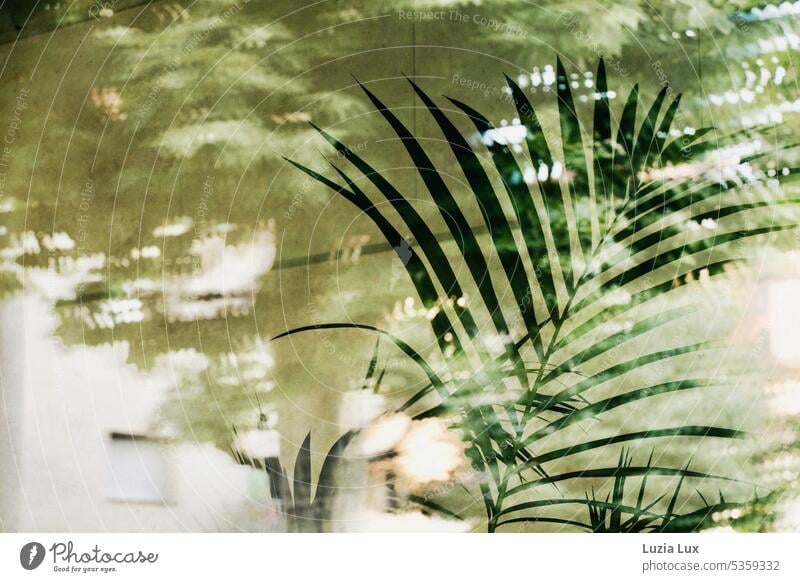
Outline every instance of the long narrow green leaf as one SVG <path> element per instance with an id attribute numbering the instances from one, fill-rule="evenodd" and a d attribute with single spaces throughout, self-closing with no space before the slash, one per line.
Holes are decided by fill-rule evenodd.
<path id="1" fill-rule="evenodd" d="M 667 382 L 631 391 L 610 397 L 579 409 L 567 413 L 530 435 L 530 441 L 534 442 L 539 439 L 552 434 L 574 424 L 590 418 L 594 418 L 604 413 L 614 409 L 643 399 L 662 394 L 710 386 L 712 384 L 707 380 L 700 380 L 693 379 L 687 380 Z"/>
<path id="2" fill-rule="evenodd" d="M 607 509 L 611 510 L 618 507 L 622 513 L 636 513 L 638 509 L 623 504 L 617 505 L 611 502 L 592 499 L 570 498 L 559 498 L 557 499 L 546 499 L 520 503 L 503 509 L 498 515 L 507 515 L 515 512 L 554 506 L 565 505 L 585 505 L 589 507 Z M 645 512 L 645 514 L 657 517 L 661 517 L 661 515 L 654 512 Z"/>
<path id="3" fill-rule="evenodd" d="M 665 526 L 674 513 L 675 506 L 677 502 L 679 494 L 683 484 L 686 475 L 681 475 L 680 479 L 679 479 L 669 503 L 666 511 L 666 515 L 664 521 Z M 688 469 L 689 464 L 688 461 L 684 468 Z"/>
<path id="4" fill-rule="evenodd" d="M 587 168 L 581 128 L 570 87 L 570 81 L 560 58 L 557 58 L 556 77 L 559 116 L 564 162 L 564 168 L 574 171 L 574 177 L 569 182 L 576 233 L 581 247 L 579 254 L 588 252 L 591 248 L 591 226 L 588 219 L 582 216 L 579 204 L 580 193 L 588 189 Z M 571 271 L 567 277 L 567 287 L 572 285 L 574 275 Z"/>
<path id="5" fill-rule="evenodd" d="M 655 148 L 656 126 L 662 105 L 667 93 L 667 88 L 665 85 L 659 92 L 651 106 L 639 130 L 636 140 L 633 152 L 633 163 L 632 161 L 634 183 L 636 184 L 634 190 L 638 190 L 638 176 L 640 172 L 644 171 Z"/>
<path id="6" fill-rule="evenodd" d="M 370 325 L 351 323 L 338 323 L 316 324 L 294 328 L 281 333 L 271 338 L 269 341 L 273 341 L 299 333 L 314 331 L 333 329 L 356 329 L 374 332 L 384 335 L 390 339 L 400 350 L 414 361 L 425 373 L 430 383 L 430 387 L 435 389 L 444 397 L 450 396 L 449 395 L 443 381 L 422 356 L 408 344 L 399 338 L 390 333 Z"/>
<path id="7" fill-rule="evenodd" d="M 684 475 L 689 478 L 708 479 L 715 479 L 725 481 L 737 481 L 731 478 L 697 471 L 692 471 L 670 467 L 649 466 L 630 466 L 625 468 L 613 467 L 573 471 L 554 475 L 550 477 L 526 482 L 509 489 L 507 493 L 509 497 L 540 486 L 568 480 L 589 478 L 593 479 L 614 477 L 621 474 L 631 477 L 648 475 L 669 476 L 677 476 Z"/>
<path id="8" fill-rule="evenodd" d="M 296 458 L 294 470 L 293 494 L 295 511 L 302 514 L 311 507 L 311 445 L 311 433 L 309 432 L 302 443 Z"/>
<path id="9" fill-rule="evenodd" d="M 622 520 L 622 513 L 621 509 L 623 501 L 625 487 L 626 475 L 622 473 L 615 476 L 612 491 L 612 508 L 609 519 L 609 527 L 611 531 L 620 531 Z M 628 468 L 631 464 L 631 460 L 626 457 L 626 450 L 623 448 L 620 453 L 618 464 L 619 468 Z"/>
<path id="10" fill-rule="evenodd" d="M 719 182 L 715 180 L 708 180 L 700 183 L 690 183 L 687 188 L 685 184 L 679 189 L 654 191 L 651 195 L 642 198 L 637 204 L 636 212 L 625 221 L 620 223 L 614 234 L 615 240 L 621 240 L 636 233 L 641 227 L 637 228 L 636 224 L 649 214 L 654 214 L 667 210 L 674 214 L 695 204 L 738 187 L 740 182 L 733 180 L 729 180 L 725 182 Z M 786 168 L 786 172 L 773 177 L 765 176 L 756 181 L 762 183 L 772 179 L 777 180 L 781 184 L 793 181 L 800 175 L 800 168 Z"/>
<path id="11" fill-rule="evenodd" d="M 623 442 L 638 441 L 646 439 L 683 436 L 688 437 L 720 438 L 741 439 L 746 437 L 746 433 L 738 430 L 707 426 L 682 426 L 670 428 L 657 429 L 621 434 L 572 445 L 535 456 L 532 461 L 533 464 L 543 464 L 554 460 L 560 459 L 587 451 Z M 520 466 L 518 470 L 523 470 L 531 467 Z"/>
<path id="12" fill-rule="evenodd" d="M 532 517 L 525 517 L 509 519 L 497 523 L 496 526 L 498 528 L 502 526 L 517 523 L 549 523 L 566 525 L 570 525 L 591 531 L 593 529 L 590 525 L 574 520 L 550 517 Z"/>
<path id="13" fill-rule="evenodd" d="M 736 509 L 745 509 L 763 505 L 772 505 L 780 498 L 780 491 L 774 491 L 762 497 L 756 497 L 745 502 L 727 502 L 723 500 L 716 504 L 706 506 L 694 511 L 685 514 L 673 516 L 658 530 L 663 533 L 680 533 L 700 531 L 705 528 L 717 526 L 714 516 L 724 512 Z"/>
<path id="14" fill-rule="evenodd" d="M 410 495 L 408 500 L 441 514 L 458 520 L 463 521 L 463 518 L 454 512 L 439 504 L 425 497 L 418 495 Z"/>
<path id="15" fill-rule="evenodd" d="M 282 503 L 284 510 L 293 513 L 293 503 L 292 496 L 286 474 L 278 458 L 266 458 L 264 461 L 265 470 L 269 477 L 269 481 L 270 493 L 273 499 Z"/>
<path id="16" fill-rule="evenodd" d="M 667 238 L 669 234 L 680 233 L 686 220 L 695 220 L 699 222 L 706 218 L 711 218 L 716 221 L 723 218 L 743 212 L 760 208 L 800 204 L 800 198 L 789 198 L 787 199 L 777 199 L 738 203 L 716 209 L 710 212 L 706 209 L 700 208 L 692 208 L 687 215 L 680 215 L 672 216 L 673 220 L 665 222 L 659 228 L 648 235 L 636 238 L 626 245 L 628 248 L 609 260 L 610 265 L 623 260 L 626 255 L 635 254 L 659 244 Z"/>
<path id="17" fill-rule="evenodd" d="M 666 161 L 681 159 L 685 161 L 698 158 L 701 153 L 720 147 L 720 141 L 716 140 L 705 142 L 700 140 L 717 129 L 712 126 L 699 128 L 692 133 L 677 137 L 666 145 L 662 150 L 662 159 Z"/>
<path id="18" fill-rule="evenodd" d="M 636 279 L 671 263 L 686 255 L 685 250 L 681 250 L 678 258 L 671 254 L 676 249 L 670 248 L 666 243 L 658 247 L 666 247 L 652 257 L 644 260 L 625 270 L 618 276 L 603 284 L 602 287 L 607 287 L 611 284 L 618 286 L 622 286 Z M 718 247 L 729 242 L 760 235 L 772 233 L 797 228 L 797 225 L 785 225 L 781 226 L 773 226 L 745 229 L 738 231 L 720 234 L 715 233 L 701 239 L 690 242 L 693 247 L 705 248 Z M 682 239 L 682 233 L 669 238 Z M 686 246 L 683 242 L 682 246 Z"/>
<path id="19" fill-rule="evenodd" d="M 653 146 L 652 150 L 656 164 L 661 164 L 663 157 L 664 145 L 669 134 L 677 111 L 681 102 L 682 94 L 677 94 L 668 107 L 656 133 L 653 139 Z"/>
<path id="20" fill-rule="evenodd" d="M 319 517 L 328 516 L 330 508 L 330 502 L 336 489 L 335 480 L 335 474 L 336 468 L 343 458 L 344 453 L 351 440 L 358 434 L 354 431 L 348 431 L 336 440 L 326 455 L 321 468 L 314 497 L 314 502 L 315 514 Z"/>
<path id="21" fill-rule="evenodd" d="M 555 245 L 552 253 L 560 260 L 557 264 L 563 280 L 566 281 L 572 270 L 572 263 L 568 260 L 570 249 L 568 237 L 556 237 L 554 230 L 562 225 L 566 227 L 563 195 L 558 183 L 549 179 L 549 175 L 554 166 L 550 147 L 537 115 L 532 105 L 523 91 L 513 80 L 506 76 L 506 81 L 509 88 L 522 125 L 526 128 L 526 143 L 534 170 L 543 166 L 548 170 L 548 178 L 540 181 L 538 183 L 549 221 L 546 225 L 542 224 L 541 229 L 544 234 L 544 228 L 549 228 Z M 557 310 L 550 307 L 552 316 L 557 317 Z M 555 265 L 551 264 L 551 272 Z"/>
<path id="22" fill-rule="evenodd" d="M 614 178 L 612 171 L 613 151 L 611 120 L 606 70 L 604 59 L 600 58 L 597 69 L 595 86 L 596 90 L 593 123 L 593 134 L 594 186 L 596 200 L 599 208 L 605 211 L 600 214 L 604 219 L 601 227 L 605 228 L 609 225 L 613 217 L 612 182 Z"/>
<path id="23" fill-rule="evenodd" d="M 678 275 L 684 259 L 688 259 L 692 255 L 685 250 L 687 245 L 683 244 L 678 249 L 672 248 L 667 244 L 659 246 L 660 252 L 649 258 L 637 261 L 618 275 L 612 278 L 608 278 L 577 303 L 573 312 L 577 313 L 595 301 L 612 286 L 621 287 L 653 272 L 669 264 L 674 264 L 676 269 L 673 278 Z M 797 228 L 799 225 L 782 225 L 747 229 L 721 234 L 712 234 L 704 238 L 691 242 L 691 247 L 706 250 L 713 247 L 718 247 L 730 242 L 767 234 L 777 233 Z M 675 235 L 676 241 L 682 235 Z"/>
<path id="24" fill-rule="evenodd" d="M 690 133 L 676 138 L 665 147 L 662 153 L 663 160 L 675 160 L 680 159 L 684 161 L 697 160 L 704 154 L 732 144 L 741 137 L 749 138 L 775 129 L 779 126 L 774 124 L 765 124 L 753 127 L 746 127 L 712 139 L 700 141 L 704 137 L 718 128 L 712 126 L 699 128 Z"/>
<path id="25" fill-rule="evenodd" d="M 628 330 L 624 330 L 597 341 L 587 348 L 557 366 L 543 376 L 541 382 L 545 383 L 553 380 L 565 373 L 576 370 L 580 365 L 597 357 L 622 344 L 630 341 L 642 335 L 685 316 L 696 310 L 694 306 L 680 306 L 669 310 L 658 313 L 648 318 L 638 321 Z M 559 343 L 559 347 L 565 344 Z"/>
<path id="26" fill-rule="evenodd" d="M 670 358 L 711 348 L 714 344 L 710 342 L 702 342 L 688 345 L 655 352 L 634 358 L 609 367 L 582 381 L 560 391 L 546 400 L 547 406 L 567 401 L 572 398 L 581 394 L 592 388 L 609 380 L 620 376 L 654 362 L 663 361 Z"/>
<path id="27" fill-rule="evenodd" d="M 639 89 L 638 83 L 632 87 L 620 118 L 614 151 L 613 161 L 614 173 L 620 176 L 621 187 L 617 187 L 616 180 L 612 184 L 613 202 L 617 204 L 616 199 L 625 193 L 627 188 L 632 187 L 635 170 L 633 163 L 634 139 L 636 131 L 636 120 Z"/>

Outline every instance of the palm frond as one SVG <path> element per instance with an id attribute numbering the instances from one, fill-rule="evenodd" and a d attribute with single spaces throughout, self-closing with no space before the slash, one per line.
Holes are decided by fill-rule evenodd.
<path id="1" fill-rule="evenodd" d="M 563 461 L 588 450 L 606 454 L 620 443 L 671 443 L 676 437 L 699 440 L 744 438 L 742 431 L 706 423 L 650 428 L 557 445 L 541 452 L 546 439 L 587 420 L 602 425 L 609 411 L 636 404 L 645 411 L 651 397 L 720 385 L 701 371 L 686 379 L 668 374 L 654 382 L 646 373 L 651 365 L 678 363 L 681 357 L 710 353 L 723 345 L 717 341 L 672 340 L 650 351 L 627 349 L 702 311 L 704 301 L 682 302 L 666 309 L 650 301 L 670 301 L 675 283 L 701 270 L 715 278 L 746 259 L 738 243 L 778 237 L 798 226 L 791 220 L 769 222 L 758 218 L 763 209 L 800 206 L 800 198 L 758 195 L 763 184 L 789 184 L 798 172 L 790 167 L 777 175 L 758 170 L 724 179 L 693 170 L 705 155 L 752 137 L 753 129 L 720 136 L 710 126 L 668 141 L 682 100 L 665 85 L 646 108 L 637 84 L 631 90 L 615 124 L 605 63 L 598 62 L 592 127 L 587 132 L 582 125 L 566 68 L 560 60 L 556 63 L 556 96 L 561 148 L 541 124 L 530 98 L 512 79 L 505 79 L 525 136 L 527 157 L 496 138 L 497 128 L 485 115 L 458 99 L 447 98 L 477 133 L 477 142 L 414 81 L 409 81 L 449 145 L 454 165 L 459 168 L 489 236 L 484 244 L 445 177 L 454 173 L 437 166 L 419 138 L 370 88 L 360 86 L 401 142 L 448 229 L 471 281 L 460 281 L 440 243 L 408 197 L 346 145 L 321 128 L 317 130 L 391 205 L 412 237 L 407 240 L 346 172 L 334 166 L 339 183 L 295 162 L 291 163 L 365 212 L 390 245 L 407 251 L 406 270 L 425 308 L 437 308 L 464 296 L 462 289 L 474 283 L 480 299 L 458 304 L 456 322 L 442 309 L 430 322 L 442 353 L 479 353 L 481 366 L 470 366 L 465 358 L 448 360 L 450 377 L 439 378 L 421 355 L 397 338 L 390 339 L 427 372 L 429 383 L 398 408 L 406 411 L 439 394 L 417 417 L 459 412 L 472 466 L 488 477 L 477 485 L 484 502 L 489 531 L 513 523 L 550 523 L 596 531 L 668 531 L 707 524 L 703 508 L 680 514 L 679 502 L 688 480 L 733 480 L 729 477 L 688 468 L 653 465 L 634 465 L 627 451 L 620 454 L 617 465 L 563 471 Z M 524 499 L 534 488 L 587 481 L 611 481 L 608 497 L 589 495 L 550 500 Z M 524 390 L 510 401 L 470 405 L 483 391 L 499 389 L 513 378 Z M 479 314 L 489 320 L 502 341 L 500 353 L 487 353 L 476 323 Z M 581 504 L 588 508 L 589 523 L 537 513 L 545 508 Z M 646 502 L 646 487 L 657 479 L 678 481 L 671 493 Z M 599 324 L 621 317 L 631 322 L 627 328 L 605 331 Z M 620 288 L 629 293 L 627 302 L 607 304 L 603 299 Z M 711 222 L 715 229 L 686 232 L 687 221 Z M 625 500 L 631 479 L 641 479 L 635 502 Z M 523 180 L 527 170 L 545 169 L 546 178 Z M 549 173 L 558 163 L 569 171 L 556 180 Z M 765 154 L 744 156 L 742 164 L 758 164 Z M 499 297 L 513 297 L 514 308 L 503 307 Z M 599 399 L 592 395 L 602 388 L 612 390 Z M 447 509 L 428 499 L 429 510 Z M 500 269 L 489 268 L 497 256 Z M 523 330 L 510 323 L 522 320 Z"/>

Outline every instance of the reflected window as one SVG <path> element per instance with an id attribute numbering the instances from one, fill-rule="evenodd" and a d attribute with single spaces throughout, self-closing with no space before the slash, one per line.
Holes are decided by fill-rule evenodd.
<path id="1" fill-rule="evenodd" d="M 772 282 L 769 287 L 769 315 L 770 351 L 780 365 L 795 368 L 800 367 L 800 311 L 797 300 L 800 295 L 800 280 L 794 279 Z"/>
<path id="2" fill-rule="evenodd" d="M 173 479 L 167 457 L 166 440 L 145 435 L 117 432 L 111 432 L 110 437 L 110 471 L 107 496 L 110 500 L 133 503 L 153 503 L 166 504 L 175 502 Z"/>

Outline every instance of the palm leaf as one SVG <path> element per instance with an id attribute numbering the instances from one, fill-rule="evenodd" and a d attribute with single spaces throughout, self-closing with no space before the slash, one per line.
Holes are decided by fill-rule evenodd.
<path id="1" fill-rule="evenodd" d="M 302 443 L 297 455 L 294 468 L 293 497 L 296 512 L 307 512 L 312 503 L 311 494 L 311 433 L 309 432 Z"/>
<path id="2" fill-rule="evenodd" d="M 571 186 L 570 196 L 577 237 L 581 247 L 575 250 L 578 259 L 583 259 L 583 253 L 591 251 L 591 227 L 585 223 L 586 219 L 579 213 L 579 188 L 585 188 L 587 184 L 584 180 L 587 173 L 587 167 L 583 145 L 582 129 L 575 106 L 570 87 L 570 81 L 560 58 L 557 58 L 556 80 L 559 116 L 564 164 L 565 168 L 575 172 L 576 178 L 570 182 Z M 568 288 L 573 285 L 575 262 L 572 269 L 567 271 L 565 279 Z"/>
<path id="3" fill-rule="evenodd" d="M 354 431 L 349 431 L 337 439 L 326 455 L 321 468 L 313 501 L 314 515 L 319 519 L 329 518 L 330 514 L 330 503 L 333 496 L 337 489 L 335 483 L 335 474 L 336 468 L 343 458 L 345 450 L 350 442 L 357 433 Z"/>
<path id="4" fill-rule="evenodd" d="M 529 159 L 520 161 L 507 144 L 493 138 L 497 130 L 489 119 L 459 99 L 448 98 L 461 114 L 465 114 L 481 139 L 472 141 L 416 82 L 411 84 L 450 146 L 453 161 L 464 175 L 468 194 L 480 210 L 489 241 L 481 246 L 477 234 L 483 227 L 471 226 L 457 197 L 442 177 L 453 172 L 437 168 L 419 138 L 370 89 L 360 86 L 401 141 L 457 247 L 481 299 L 456 312 L 465 332 L 462 343 L 446 314 L 430 321 L 437 339 L 451 333 L 458 353 L 479 352 L 482 366 L 460 368 L 449 391 L 412 348 L 400 348 L 426 370 L 430 382 L 398 408 L 405 411 L 437 390 L 441 399 L 416 417 L 461 412 L 460 427 L 471 445 L 466 452 L 475 469 L 486 474 L 488 481 L 478 483 L 490 530 L 513 523 L 551 523 L 595 531 L 667 531 L 694 510 L 679 516 L 678 501 L 686 479 L 732 479 L 698 470 L 652 465 L 636 466 L 624 450 L 615 467 L 588 467 L 550 475 L 548 465 L 587 451 L 606 452 L 619 443 L 670 442 L 676 437 L 699 439 L 745 438 L 741 430 L 698 424 L 618 433 L 541 450 L 543 440 L 588 418 L 602 424 L 608 411 L 646 401 L 653 396 L 720 384 L 698 374 L 692 380 L 666 376 L 654 384 L 640 378 L 650 365 L 722 347 L 719 342 L 671 343 L 652 352 L 637 352 L 632 358 L 624 348 L 703 308 L 702 301 L 651 312 L 649 300 L 669 301 L 674 281 L 702 268 L 715 277 L 743 258 L 733 243 L 771 237 L 797 227 L 791 221 L 767 224 L 747 219 L 765 207 L 798 205 L 800 198 L 741 197 L 743 179 L 718 180 L 654 171 L 696 161 L 722 144 L 734 145 L 753 134 L 749 129 L 713 138 L 710 126 L 667 142 L 680 105 L 680 94 L 665 106 L 670 89 L 664 86 L 637 122 L 641 98 L 637 84 L 631 89 L 614 128 L 605 63 L 598 63 L 592 131 L 585 132 L 571 91 L 569 74 L 560 59 L 556 64 L 556 95 L 561 147 L 557 153 L 525 92 L 507 76 L 506 81 L 524 132 Z M 462 286 L 431 229 L 407 198 L 366 162 L 322 129 L 318 131 L 390 202 L 412 237 L 407 241 L 345 172 L 334 166 L 343 186 L 301 165 L 296 166 L 365 212 L 390 245 L 418 246 L 428 265 L 413 248 L 407 271 L 424 306 L 436 306 L 461 295 Z M 535 488 L 585 480 L 610 480 L 608 496 L 536 501 L 515 499 Z M 512 401 L 470 405 L 488 386 L 499 387 L 513 377 L 526 389 Z M 473 315 L 481 309 L 503 341 L 503 354 L 486 354 Z M 551 170 L 561 162 L 571 171 L 560 183 L 549 176 L 530 189 L 522 178 L 524 165 Z M 662 513 L 653 509 L 665 496 L 645 501 L 647 485 L 655 479 L 679 479 Z M 538 514 L 539 510 L 573 503 L 587 505 L 590 523 Z M 687 219 L 720 221 L 716 231 L 687 236 L 682 227 Z M 614 316 L 633 321 L 627 330 L 589 334 Z M 624 378 L 630 385 L 592 403 L 594 390 Z M 630 301 L 612 306 L 601 301 L 607 294 L 621 288 L 630 292 Z M 771 178 L 785 184 L 796 178 L 796 168 L 776 176 L 756 175 L 754 188 Z M 624 501 L 633 479 L 641 479 L 635 503 Z M 514 312 L 503 310 L 497 292 L 514 298 Z M 511 319 L 524 322 L 524 335 L 512 337 Z M 545 312 L 535 315 L 532 297 L 542 297 Z M 488 269 L 494 255 L 500 259 L 501 275 Z M 443 513 L 450 510 L 437 503 L 426 508 Z M 763 158 L 753 154 L 744 163 L 758 163 Z M 513 210 L 513 221 L 503 210 L 508 204 Z M 530 341 L 533 355 L 523 349 Z M 590 375 L 582 367 L 594 366 Z"/>
<path id="5" fill-rule="evenodd" d="M 612 183 L 614 176 L 612 171 L 614 150 L 611 138 L 612 133 L 611 114 L 609 104 L 607 79 L 604 60 L 600 58 L 598 65 L 595 86 L 597 93 L 595 97 L 596 101 L 594 110 L 592 147 L 593 151 L 595 184 L 594 189 L 597 203 L 605 207 L 603 226 L 607 228 L 613 218 L 613 212 Z"/>

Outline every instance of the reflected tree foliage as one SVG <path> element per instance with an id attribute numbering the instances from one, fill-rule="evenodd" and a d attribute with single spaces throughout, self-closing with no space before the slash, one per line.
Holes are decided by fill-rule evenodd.
<path id="1" fill-rule="evenodd" d="M 796 81 L 791 52 L 800 42 L 793 4 L 767 6 L 748 0 L 653 3 L 636 0 L 605 2 L 376 2 L 223 1 L 77 4 L 57 33 L 67 52 L 34 35 L 3 46 L 4 76 L 15 90 L 2 96 L 7 151 L 1 164 L 0 296 L 32 292 L 56 308 L 59 339 L 70 346 L 128 342 L 130 359 L 146 371 L 171 370 L 175 385 L 153 423 L 172 426 L 186 440 L 212 442 L 235 460 L 287 482 L 282 500 L 308 500 L 306 523 L 320 519 L 311 492 L 324 458 L 352 427 L 340 421 L 350 392 L 363 390 L 365 373 L 377 381 L 383 412 L 442 419 L 467 442 L 470 468 L 452 487 L 434 484 L 407 491 L 401 509 L 476 520 L 490 529 L 573 527 L 593 531 L 684 531 L 732 523 L 741 529 L 769 529 L 769 512 L 780 492 L 794 488 L 781 463 L 797 446 L 791 429 L 744 439 L 768 413 L 760 367 L 746 358 L 725 357 L 741 285 L 753 283 L 752 262 L 780 256 L 795 245 Z M 283 443 L 269 467 L 236 449 L 237 436 L 261 429 L 280 432 Z M 727 388 L 755 400 L 752 422 L 742 428 L 735 405 L 716 406 Z M 717 447 L 731 452 L 714 467 Z"/>

